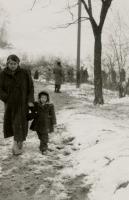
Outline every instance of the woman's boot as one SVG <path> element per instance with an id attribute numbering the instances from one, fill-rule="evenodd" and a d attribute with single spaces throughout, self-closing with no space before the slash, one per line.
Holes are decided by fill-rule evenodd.
<path id="1" fill-rule="evenodd" d="M 22 152 L 22 144 L 23 146 L 22 142 L 18 142 L 14 140 L 14 142 L 13 146 L 12 151 L 14 155 L 18 155 L 22 154 L 23 150 Z"/>

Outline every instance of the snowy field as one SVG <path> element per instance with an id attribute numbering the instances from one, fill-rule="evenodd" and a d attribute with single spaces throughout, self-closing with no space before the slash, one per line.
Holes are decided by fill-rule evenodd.
<path id="1" fill-rule="evenodd" d="M 35 134 L 35 133 L 30 132 L 29 136 L 25 145 L 24 153 L 16 159 L 11 156 L 11 147 L 12 143 L 11 139 L 5 141 L 2 138 L 2 133 L 0 139 L 0 158 L 1 162 L 0 173 L 0 187 L 1 187 L 0 191 L 7 189 L 6 183 L 10 181 L 20 184 L 19 176 L 21 179 L 21 186 L 15 188 L 13 183 L 11 192 L 15 193 L 9 197 L 9 194 L 4 196 L 3 192 L 0 196 L 0 200 L 4 197 L 7 200 L 20 200 L 24 198 L 26 200 L 30 198 L 36 200 L 118 200 L 128 200 L 129 196 L 129 114 L 129 96 L 119 99 L 117 92 L 113 92 L 104 90 L 104 96 L 105 104 L 102 106 L 98 106 L 94 107 L 93 102 L 93 87 L 89 85 L 82 85 L 80 89 L 76 89 L 75 85 L 66 84 L 62 86 L 62 94 L 53 94 L 54 87 L 53 84 L 42 86 L 45 83 L 35 82 L 36 93 L 43 88 L 44 89 L 49 90 L 53 101 L 57 109 L 57 116 L 58 126 L 56 131 L 50 135 L 49 152 L 44 156 L 40 155 L 38 148 L 39 142 Z M 2 125 L 3 109 L 2 104 L 0 104 L 1 118 L 1 133 L 2 131 Z M 19 171 L 22 171 L 22 175 L 19 175 Z M 62 106 L 57 104 L 61 102 Z M 26 189 L 28 185 L 28 190 Z"/>
<path id="2" fill-rule="evenodd" d="M 64 90 L 65 90 L 74 97 L 78 98 L 82 101 L 80 106 L 68 111 L 65 110 L 60 113 L 60 122 L 65 122 L 65 126 L 67 127 L 67 133 L 73 137 L 75 137 L 75 145 L 78 146 L 79 150 L 71 154 L 71 160 L 73 160 L 74 166 L 71 170 L 65 169 L 63 173 L 72 176 L 76 176 L 82 174 L 86 174 L 85 180 L 83 184 L 88 185 L 92 185 L 88 196 L 90 200 L 124 200 L 128 199 L 129 195 L 129 153 L 129 120 L 128 116 L 129 102 L 129 97 L 127 97 L 120 99 L 117 97 L 117 93 L 111 92 L 105 90 L 105 105 L 94 108 L 91 113 L 87 113 L 87 105 L 93 103 L 89 100 L 94 100 L 92 95 L 93 89 L 91 86 L 87 86 L 83 85 L 80 89 L 76 90 L 69 86 L 69 87 L 64 86 Z M 109 111 L 112 109 L 112 112 Z"/>

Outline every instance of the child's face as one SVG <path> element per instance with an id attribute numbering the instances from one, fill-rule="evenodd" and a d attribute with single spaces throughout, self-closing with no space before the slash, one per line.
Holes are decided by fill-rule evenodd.
<path id="1" fill-rule="evenodd" d="M 47 96 L 46 95 L 42 95 L 40 99 L 41 103 L 46 103 L 47 101 Z"/>
<path id="2" fill-rule="evenodd" d="M 8 64 L 8 68 L 13 71 L 15 71 L 17 68 L 18 67 L 18 63 L 12 60 L 9 60 Z"/>

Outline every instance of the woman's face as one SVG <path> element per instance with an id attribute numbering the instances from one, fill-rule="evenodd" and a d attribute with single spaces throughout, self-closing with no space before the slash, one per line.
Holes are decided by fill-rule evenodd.
<path id="1" fill-rule="evenodd" d="M 8 64 L 8 68 L 13 71 L 15 71 L 17 68 L 18 67 L 18 63 L 12 60 L 9 60 Z"/>

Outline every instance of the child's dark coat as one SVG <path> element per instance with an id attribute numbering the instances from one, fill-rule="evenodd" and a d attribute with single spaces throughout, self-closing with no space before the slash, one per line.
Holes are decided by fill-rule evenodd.
<path id="1" fill-rule="evenodd" d="M 33 120 L 30 126 L 30 129 L 34 131 L 42 133 L 46 133 L 53 132 L 54 130 L 54 124 L 56 124 L 56 118 L 54 109 L 54 105 L 51 103 L 47 103 L 44 105 L 43 105 L 39 102 L 35 102 L 34 104 L 34 108 L 31 108 L 31 112 L 32 111 L 28 116 L 28 120 L 33 119 Z"/>

